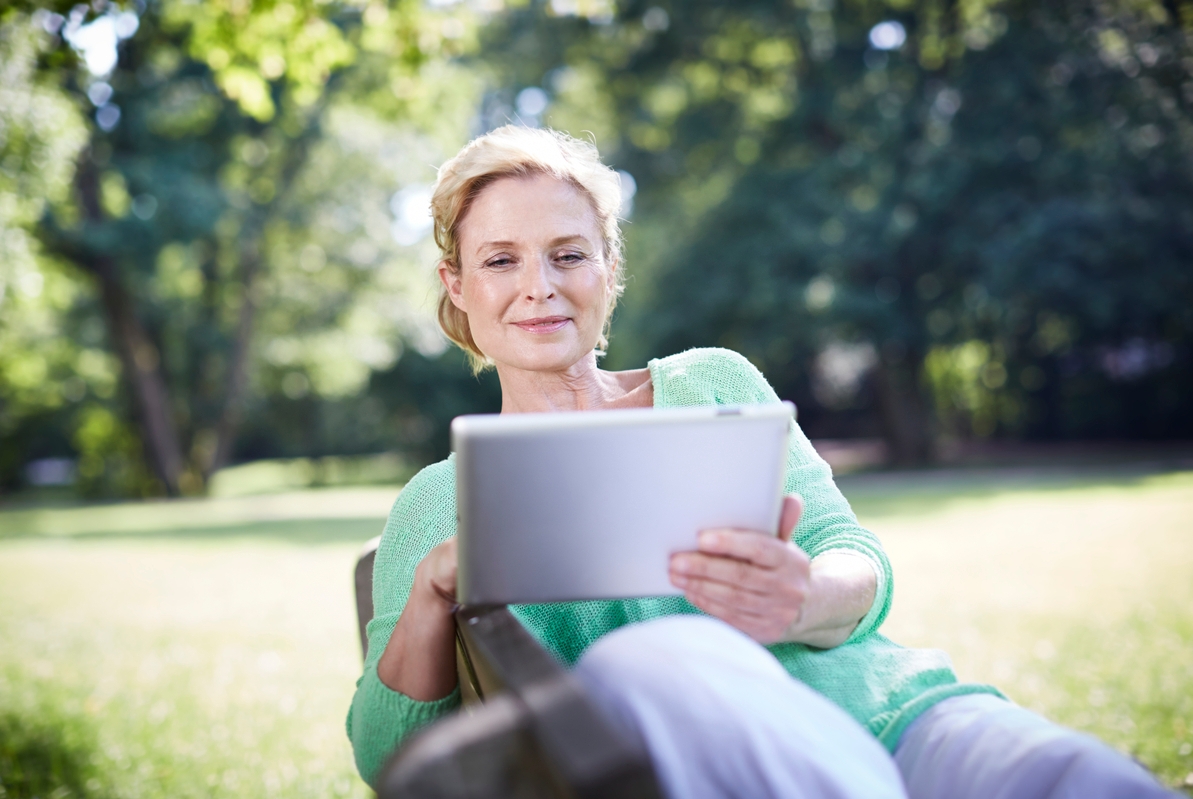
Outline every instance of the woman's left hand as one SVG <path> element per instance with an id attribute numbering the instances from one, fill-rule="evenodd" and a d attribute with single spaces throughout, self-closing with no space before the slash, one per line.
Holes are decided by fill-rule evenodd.
<path id="1" fill-rule="evenodd" d="M 810 562 L 808 556 L 790 540 L 802 512 L 802 502 L 796 494 L 784 497 L 778 536 L 742 529 L 713 529 L 700 532 L 697 551 L 678 553 L 671 557 L 670 579 L 693 605 L 739 629 L 760 643 L 767 644 L 782 640 L 787 632 L 800 621 L 808 595 L 810 582 Z"/>

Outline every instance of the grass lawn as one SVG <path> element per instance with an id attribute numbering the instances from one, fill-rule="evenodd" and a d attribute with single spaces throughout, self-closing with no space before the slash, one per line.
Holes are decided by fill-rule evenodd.
<path id="1" fill-rule="evenodd" d="M 323 797 L 368 795 L 354 769 L 343 721 L 361 665 L 350 574 L 362 542 L 378 533 L 397 488 L 329 491 L 199 502 L 148 503 L 0 513 L 0 710 L 14 710 L 24 718 L 43 716 L 92 742 L 98 758 L 91 793 L 97 797 Z"/>
<path id="2" fill-rule="evenodd" d="M 1127 468 L 1116 470 L 1016 470 L 864 476 L 840 481 L 863 523 L 880 535 L 891 559 L 895 576 L 895 602 L 882 633 L 907 646 L 941 648 L 951 654 L 961 680 L 994 684 L 1015 701 L 1064 724 L 1095 734 L 1150 766 L 1165 783 L 1193 794 L 1193 471 L 1158 473 Z"/>
<path id="3" fill-rule="evenodd" d="M 57 736 L 65 752 L 84 752 L 80 792 L 102 797 L 364 796 L 342 725 L 360 663 L 351 590 L 351 568 L 361 542 L 378 533 L 396 488 L 322 490 L 210 500 L 0 511 L 0 746 L 13 724 L 31 739 Z M 895 567 L 897 600 L 883 632 L 906 645 L 944 648 L 952 654 L 962 679 L 995 683 L 1015 700 L 1067 724 L 1095 733 L 1150 765 L 1171 786 L 1193 779 L 1193 472 L 1118 469 L 963 471 L 845 477 L 841 484 L 864 522 L 883 538 Z"/>

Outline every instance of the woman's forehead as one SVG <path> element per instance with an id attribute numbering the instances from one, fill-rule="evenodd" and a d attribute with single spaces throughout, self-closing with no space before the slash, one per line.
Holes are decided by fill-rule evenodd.
<path id="1" fill-rule="evenodd" d="M 461 243 L 465 249 L 484 246 L 490 242 L 517 243 L 545 243 L 566 237 L 581 236 L 596 244 L 601 238 L 595 211 L 588 196 L 571 184 L 547 175 L 534 176 L 502 178 L 487 186 L 474 201 L 460 224 L 459 230 Z"/>

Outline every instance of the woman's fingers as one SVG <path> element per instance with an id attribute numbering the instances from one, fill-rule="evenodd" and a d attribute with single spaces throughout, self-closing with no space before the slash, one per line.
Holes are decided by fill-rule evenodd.
<path id="1" fill-rule="evenodd" d="M 753 614 L 761 614 L 777 611 L 777 604 L 783 604 L 778 595 L 771 593 L 763 593 L 746 586 L 729 584 L 707 579 L 689 579 L 684 586 L 685 594 L 703 597 L 738 609 L 743 612 Z"/>
<path id="2" fill-rule="evenodd" d="M 671 560 L 671 580 L 694 606 L 726 622 L 764 644 L 779 640 L 790 625 L 800 617 L 807 594 L 810 564 L 807 554 L 789 541 L 802 513 L 802 502 L 797 495 L 788 495 L 783 501 L 778 535 L 735 529 L 716 529 L 703 531 L 698 538 L 698 551 L 678 553 Z"/>
<path id="3" fill-rule="evenodd" d="M 700 580 L 710 580 L 733 586 L 740 586 L 760 594 L 768 594 L 774 591 L 779 581 L 779 569 L 760 567 L 748 561 L 728 557 L 707 555 L 700 553 L 682 553 L 674 556 L 672 563 L 672 575 L 693 581 Z"/>
<path id="4" fill-rule="evenodd" d="M 698 551 L 711 555 L 733 558 L 767 568 L 779 568 L 788 558 L 786 542 L 775 537 L 751 531 L 728 529 L 705 530 L 698 536 Z"/>
<path id="5" fill-rule="evenodd" d="M 759 642 L 766 644 L 779 640 L 785 628 L 783 624 L 772 617 L 751 613 L 726 602 L 721 601 L 702 592 L 695 591 L 685 595 L 691 604 L 712 616 L 722 620 Z"/>
<path id="6" fill-rule="evenodd" d="M 676 558 L 678 565 L 671 570 L 671 581 L 686 592 L 699 591 L 720 601 L 733 603 L 753 612 L 795 615 L 805 600 L 808 588 L 807 575 L 797 566 L 774 570 L 760 569 L 744 562 L 730 559 L 687 554 Z"/>
<path id="7" fill-rule="evenodd" d="M 790 543 L 751 532 L 723 530 L 703 534 L 701 551 L 678 553 L 672 557 L 671 570 L 673 581 L 680 585 L 679 580 L 709 580 L 743 588 L 756 593 L 771 596 L 784 594 L 791 587 L 801 587 L 808 575 L 809 561 L 806 554 Z M 704 549 L 705 540 L 715 542 L 708 548 L 721 550 L 726 554 L 713 554 Z"/>

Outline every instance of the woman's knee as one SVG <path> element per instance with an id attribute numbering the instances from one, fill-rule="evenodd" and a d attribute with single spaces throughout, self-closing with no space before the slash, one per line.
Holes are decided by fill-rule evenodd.
<path id="1" fill-rule="evenodd" d="M 720 621 L 704 617 L 688 616 L 663 619 L 622 628 L 597 642 L 581 660 L 576 671 L 599 705 L 603 706 L 617 725 L 645 744 L 669 796 L 698 797 L 903 797 L 899 776 L 888 755 L 868 732 L 827 699 L 791 677 L 765 648 Z"/>
<path id="2" fill-rule="evenodd" d="M 622 685 L 641 684 L 666 692 L 677 689 L 686 681 L 698 680 L 709 671 L 742 671 L 776 679 L 790 679 L 776 659 L 763 647 L 744 634 L 719 620 L 700 615 L 676 615 L 624 626 L 602 637 L 585 652 L 577 667 L 577 673 L 587 677 L 615 680 Z"/>

